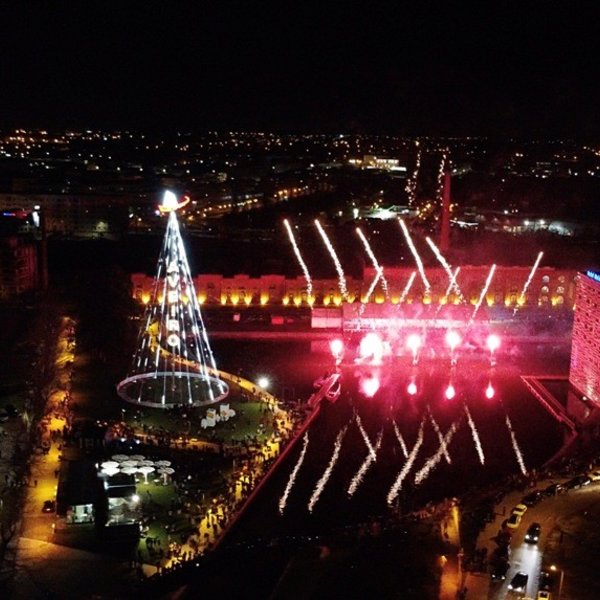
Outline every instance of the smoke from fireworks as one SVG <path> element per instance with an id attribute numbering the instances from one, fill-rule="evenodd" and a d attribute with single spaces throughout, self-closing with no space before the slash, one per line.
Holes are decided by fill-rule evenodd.
<path id="1" fill-rule="evenodd" d="M 371 466 L 376 460 L 376 454 L 380 447 L 382 442 L 383 432 L 379 432 L 374 448 L 370 443 L 368 444 L 369 452 L 358 471 L 353 478 L 348 488 L 347 492 L 350 497 L 354 495 L 358 487 L 362 482 L 365 474 Z"/>
<path id="2" fill-rule="evenodd" d="M 341 429 L 336 438 L 334 445 L 334 450 L 328 465 L 315 487 L 308 504 L 308 510 L 312 513 L 313 509 L 330 477 L 334 467 L 339 457 L 340 452 L 343 440 L 348 427 L 348 424 Z"/>
<path id="3" fill-rule="evenodd" d="M 399 222 L 403 232 L 404 236 L 414 258 L 417 265 L 418 270 L 426 290 L 428 292 L 431 286 L 425 274 L 423 264 L 410 235 L 410 234 L 403 220 L 399 217 Z"/>
<path id="4" fill-rule="evenodd" d="M 378 275 L 381 280 L 383 290 L 386 298 L 389 298 L 388 283 L 383 273 L 383 269 L 377 260 L 368 241 L 358 226 L 356 230 L 365 248 L 365 250 L 375 268 Z"/>
<path id="5" fill-rule="evenodd" d="M 338 276 L 339 288 L 343 298 L 347 300 L 348 294 L 346 279 L 341 264 L 335 251 L 326 233 L 318 220 L 315 219 L 315 224 L 328 251 L 334 263 Z"/>
<path id="6" fill-rule="evenodd" d="M 294 235 L 290 225 L 287 219 L 284 219 L 284 226 L 285 226 L 296 257 L 302 269 L 307 285 L 307 295 L 308 297 L 312 296 L 312 280 L 310 274 L 306 265 L 302 257 Z"/>
<path id="7" fill-rule="evenodd" d="M 399 302 L 400 304 L 404 302 L 413 284 L 416 277 L 416 273 L 417 272 L 413 271 L 410 276 L 404 289 L 400 297 Z"/>
<path id="8" fill-rule="evenodd" d="M 473 324 L 477 313 L 490 286 L 494 273 L 496 269 L 496 264 L 493 264 L 491 268 L 485 283 L 483 287 L 468 324 L 469 326 Z"/>
<path id="9" fill-rule="evenodd" d="M 431 239 L 430 237 L 426 237 L 426 241 L 434 253 L 436 257 L 446 272 L 448 276 L 449 280 L 449 288 L 452 289 L 453 288 L 460 299 L 463 303 L 464 298 L 462 293 L 456 281 L 456 274 L 453 274 L 450 266 L 444 257 L 441 253 L 439 249 Z M 449 292 L 446 292 L 446 298 L 449 294 Z"/>
<path id="10" fill-rule="evenodd" d="M 485 458 L 482 447 L 479 435 L 474 422 L 472 418 L 471 414 L 467 405 L 465 403 L 465 410 L 469 426 L 470 427 L 473 439 L 479 458 L 481 464 L 484 465 L 485 463 Z"/>
<path id="11" fill-rule="evenodd" d="M 408 451 L 403 437 L 395 421 L 393 421 L 393 423 L 394 431 L 400 445 L 405 458 L 408 458 Z"/>
<path id="12" fill-rule="evenodd" d="M 517 441 L 516 436 L 512 427 L 512 423 L 511 422 L 508 415 L 506 415 L 506 424 L 510 434 L 513 448 L 521 471 L 523 475 L 527 475 L 527 471 L 522 454 Z"/>
<path id="13" fill-rule="evenodd" d="M 447 447 L 450 443 L 458 427 L 458 421 L 451 425 L 451 427 L 443 438 L 439 448 L 436 453 L 429 458 L 424 464 L 422 468 L 416 473 L 414 481 L 415 485 L 419 485 L 428 477 L 431 472 L 438 464 L 447 451 Z"/>
<path id="14" fill-rule="evenodd" d="M 403 482 L 406 477 L 412 468 L 418 453 L 423 443 L 424 437 L 424 429 L 425 417 L 423 417 L 421 421 L 416 441 L 403 467 L 389 491 L 387 497 L 387 501 L 388 505 L 392 505 L 402 487 Z"/>
<path id="15" fill-rule="evenodd" d="M 514 309 L 513 314 L 515 314 L 518 309 L 519 305 L 524 301 L 525 295 L 530 284 L 544 254 L 542 251 L 540 251 L 525 283 L 522 291 L 518 299 L 517 304 Z"/>
<path id="16" fill-rule="evenodd" d="M 280 499 L 279 504 L 279 511 L 281 515 L 283 515 L 289 494 L 294 484 L 295 480 L 304 460 L 309 441 L 308 432 L 306 432 L 303 437 L 303 446 L 297 462 L 292 471 L 283 494 Z"/>

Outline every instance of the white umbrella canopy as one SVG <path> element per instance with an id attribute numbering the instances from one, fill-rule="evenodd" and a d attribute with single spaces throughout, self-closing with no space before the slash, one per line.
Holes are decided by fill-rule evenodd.
<path id="1" fill-rule="evenodd" d="M 139 462 L 139 466 L 153 466 L 155 465 L 154 461 L 148 460 L 144 460 Z"/>
<path id="2" fill-rule="evenodd" d="M 104 474 L 110 477 L 111 476 L 115 475 L 121 471 L 118 467 L 103 467 L 102 472 Z"/>
<path id="3" fill-rule="evenodd" d="M 170 467 L 171 465 L 171 461 L 167 460 L 159 460 L 154 462 L 154 464 L 159 467 Z"/>
<path id="4" fill-rule="evenodd" d="M 151 466 L 142 466 L 137 468 L 137 471 L 143 474 L 145 479 L 145 483 L 148 483 L 148 474 L 153 472 L 155 471 L 155 467 Z"/>
<path id="5" fill-rule="evenodd" d="M 175 471 L 173 468 L 169 467 L 163 467 L 159 469 L 158 468 L 158 473 L 162 475 L 163 477 L 163 483 L 166 484 L 168 476 L 173 474 Z"/>
<path id="6" fill-rule="evenodd" d="M 128 460 L 121 463 L 120 462 L 120 467 L 137 467 L 139 461 L 132 460 Z"/>
<path id="7" fill-rule="evenodd" d="M 121 454 L 116 454 L 111 457 L 113 461 L 115 461 L 121 463 L 127 460 L 128 460 L 129 457 L 127 455 Z"/>
<path id="8" fill-rule="evenodd" d="M 105 461 L 101 463 L 101 466 L 103 470 L 114 468 L 118 468 L 119 467 L 119 463 L 115 461 Z"/>
<path id="9" fill-rule="evenodd" d="M 145 460 L 145 456 L 140 454 L 136 454 L 129 457 L 130 460 L 141 461 Z"/>
<path id="10" fill-rule="evenodd" d="M 133 475 L 137 473 L 138 472 L 138 468 L 134 466 L 127 466 L 125 467 L 121 467 L 120 471 L 125 474 L 128 475 Z"/>

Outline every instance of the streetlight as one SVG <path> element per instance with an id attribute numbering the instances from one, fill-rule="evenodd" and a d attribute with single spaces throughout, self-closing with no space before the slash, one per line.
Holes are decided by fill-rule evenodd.
<path id="1" fill-rule="evenodd" d="M 564 579 L 564 570 L 559 568 L 555 565 L 554 564 L 550 566 L 550 570 L 555 573 L 555 572 L 560 571 L 559 589 L 558 592 L 558 600 L 561 598 Z"/>
<path id="2" fill-rule="evenodd" d="M 270 382 L 268 378 L 264 376 L 260 376 L 257 381 L 257 385 L 262 389 L 265 390 L 269 388 L 270 384 Z"/>

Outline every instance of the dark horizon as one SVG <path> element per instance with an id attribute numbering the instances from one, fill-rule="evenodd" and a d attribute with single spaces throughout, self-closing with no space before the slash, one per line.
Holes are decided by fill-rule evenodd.
<path id="1" fill-rule="evenodd" d="M 2 7 L 0 127 L 158 129 L 337 132 L 406 135 L 532 137 L 600 135 L 600 122 L 595 118 L 600 92 L 596 62 L 598 10 L 552 9 L 546 4 L 474 10 L 464 6 L 433 8 L 377 3 L 360 11 L 341 4 L 268 8 L 227 2 L 207 7 L 178 5 L 158 8 L 139 5 L 93 7 L 88 4 L 61 9 L 55 4 Z"/>

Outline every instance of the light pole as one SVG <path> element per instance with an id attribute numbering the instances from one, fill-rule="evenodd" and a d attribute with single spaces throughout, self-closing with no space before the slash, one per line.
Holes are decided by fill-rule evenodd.
<path id="1" fill-rule="evenodd" d="M 554 564 L 550 566 L 550 570 L 553 572 L 560 571 L 559 587 L 557 599 L 560 600 L 562 596 L 562 591 L 564 579 L 564 570 L 559 568 L 555 565 Z"/>

